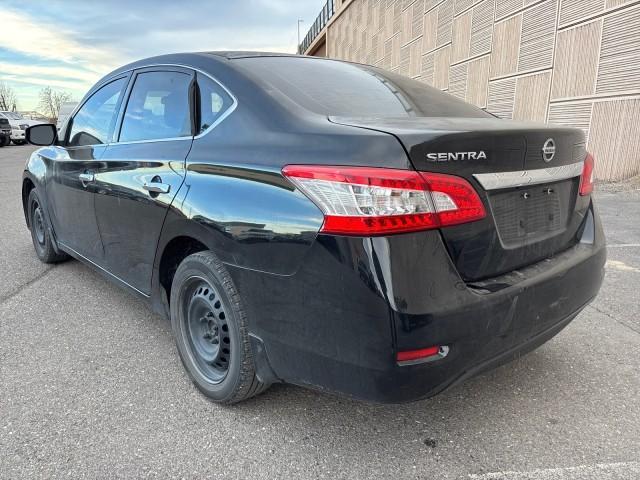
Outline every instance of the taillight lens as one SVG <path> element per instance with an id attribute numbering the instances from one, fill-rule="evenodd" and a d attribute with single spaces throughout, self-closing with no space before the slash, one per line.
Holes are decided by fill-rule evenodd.
<path id="1" fill-rule="evenodd" d="M 582 196 L 588 195 L 592 193 L 594 184 L 594 158 L 592 154 L 588 153 L 585 159 L 581 176 L 580 186 L 579 193 Z"/>
<path id="2" fill-rule="evenodd" d="M 474 221 L 485 217 L 486 213 L 478 194 L 465 179 L 449 175 L 382 168 L 290 165 L 283 168 L 283 174 L 290 180 L 323 211 L 325 218 L 321 231 L 332 234 L 369 236 L 425 230 Z"/>

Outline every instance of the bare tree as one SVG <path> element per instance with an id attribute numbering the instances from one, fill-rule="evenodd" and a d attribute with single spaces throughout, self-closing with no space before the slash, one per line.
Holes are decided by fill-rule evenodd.
<path id="1" fill-rule="evenodd" d="M 44 87 L 39 94 L 39 107 L 40 111 L 49 117 L 53 121 L 57 120 L 60 108 L 64 102 L 71 101 L 71 94 L 67 92 L 53 90 L 49 87 Z"/>
<path id="2" fill-rule="evenodd" d="M 0 82 L 0 110 L 5 111 L 15 111 L 17 108 L 17 97 L 14 90 L 8 85 L 4 82 Z"/>

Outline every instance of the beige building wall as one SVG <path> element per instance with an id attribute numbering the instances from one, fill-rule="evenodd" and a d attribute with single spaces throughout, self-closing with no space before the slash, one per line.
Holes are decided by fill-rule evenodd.
<path id="1" fill-rule="evenodd" d="M 336 12 L 325 30 L 326 56 L 375 65 L 418 79 L 477 105 L 505 118 L 534 120 L 574 126 L 583 129 L 588 137 L 588 147 L 596 156 L 598 179 L 615 180 L 640 174 L 640 0 L 335 0 Z"/>

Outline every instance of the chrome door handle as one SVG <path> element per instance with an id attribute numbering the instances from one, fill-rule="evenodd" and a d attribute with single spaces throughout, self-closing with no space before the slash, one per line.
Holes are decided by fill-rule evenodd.
<path id="1" fill-rule="evenodd" d="M 170 185 L 168 184 L 152 182 L 150 183 L 144 183 L 143 185 L 143 189 L 151 193 L 162 193 L 164 194 L 169 193 L 170 189 Z"/>
<path id="2" fill-rule="evenodd" d="M 86 186 L 85 184 L 89 183 L 94 181 L 95 177 L 96 176 L 92 173 L 83 173 L 79 174 L 79 180 Z"/>

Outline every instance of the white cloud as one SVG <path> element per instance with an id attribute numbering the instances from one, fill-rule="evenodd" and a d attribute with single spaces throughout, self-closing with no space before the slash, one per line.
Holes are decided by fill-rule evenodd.
<path id="1" fill-rule="evenodd" d="M 115 50 L 103 47 L 97 48 L 89 44 L 80 42 L 59 25 L 49 24 L 26 14 L 5 8 L 2 13 L 3 20 L 2 39 L 0 45 L 3 49 L 20 55 L 23 60 L 19 63 L 0 58 L 0 80 L 8 82 L 13 85 L 16 90 L 21 108 L 34 109 L 37 105 L 36 89 L 47 86 L 71 92 L 74 97 L 80 98 L 99 78 L 123 62 Z"/>
<path id="2" fill-rule="evenodd" d="M 71 80 L 25 76 L 21 75 L 7 75 L 3 74 L 0 78 L 1 81 L 12 82 L 12 83 L 23 84 L 37 85 L 53 87 L 59 89 L 70 90 L 74 92 L 79 92 L 88 90 L 91 85 L 80 84 Z"/>
<path id="3" fill-rule="evenodd" d="M 24 64 L 5 62 L 0 62 L 0 80 L 10 77 L 17 78 L 24 76 L 36 76 L 43 81 L 48 81 L 51 79 L 59 79 L 72 85 L 76 88 L 79 86 L 84 86 L 88 87 L 95 83 L 101 76 L 100 74 L 76 68 L 63 66 L 45 66 L 33 64 Z"/>
<path id="4" fill-rule="evenodd" d="M 98 49 L 81 43 L 72 38 L 69 34 L 63 31 L 59 25 L 47 24 L 40 21 L 36 22 L 27 15 L 11 10 L 5 10 L 1 13 L 3 18 L 2 41 L 2 47 L 8 50 L 51 60 L 55 60 L 70 64 L 80 65 L 84 68 L 101 74 L 110 70 L 118 64 L 116 52 L 103 48 Z"/>
<path id="5" fill-rule="evenodd" d="M 136 56 L 142 58 L 149 56 L 173 52 L 192 51 L 237 50 L 260 51 L 267 51 L 287 53 L 294 53 L 296 49 L 296 32 L 292 29 L 288 31 L 265 27 L 249 28 L 239 33 L 234 28 L 220 27 L 213 29 L 174 30 L 170 31 L 158 30 L 149 30 L 141 32 L 136 39 Z M 134 56 L 133 51 L 130 56 Z"/>
<path id="6" fill-rule="evenodd" d="M 322 6 L 323 0 L 306 0 L 293 3 L 289 0 L 248 0 L 228 3 L 218 16 L 207 16 L 203 21 L 203 11 L 218 12 L 205 0 L 192 6 L 168 7 L 162 4 L 156 8 L 149 8 L 154 3 L 125 0 L 118 2 L 75 2 L 71 4 L 43 0 L 27 2 L 1 0 L 2 38 L 0 42 L 0 79 L 11 83 L 18 95 L 23 108 L 35 108 L 34 92 L 45 86 L 69 91 L 79 97 L 104 74 L 135 59 L 179 51 L 236 50 L 256 50 L 294 53 L 296 49 L 296 19 L 301 17 L 307 20 L 300 33 L 305 34 L 305 28 Z"/>
<path id="7" fill-rule="evenodd" d="M 261 9 L 265 8 L 268 10 L 274 11 L 280 14 L 286 14 L 292 12 L 292 6 L 290 0 L 257 0 L 257 8 Z"/>

